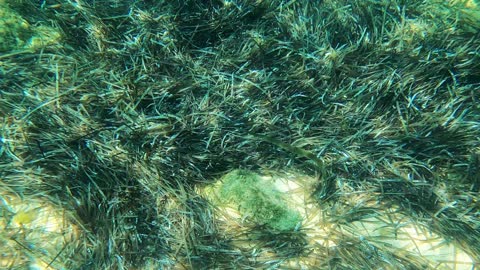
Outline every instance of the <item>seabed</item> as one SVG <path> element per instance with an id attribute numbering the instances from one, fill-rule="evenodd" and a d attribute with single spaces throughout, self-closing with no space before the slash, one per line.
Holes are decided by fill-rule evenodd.
<path id="1" fill-rule="evenodd" d="M 428 269 L 467 270 L 480 268 L 480 5 L 472 0 L 295 0 L 122 1 L 114 0 L 0 0 L 0 269 L 396 269 Z"/>

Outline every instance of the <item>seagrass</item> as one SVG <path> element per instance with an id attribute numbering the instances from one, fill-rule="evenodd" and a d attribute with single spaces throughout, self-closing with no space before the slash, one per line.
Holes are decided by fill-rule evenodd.
<path id="1" fill-rule="evenodd" d="M 13 269 L 238 269 L 475 269 L 480 259 L 479 201 L 480 177 L 480 7 L 476 0 L 320 0 L 228 0 L 188 1 L 0 0 L 0 80 L 0 242 L 3 246 L 0 268 Z M 252 199 L 244 202 L 239 194 L 221 199 L 212 195 L 238 170 L 256 176 L 247 187 L 238 187 Z M 273 223 L 281 214 L 286 205 L 295 208 L 286 211 L 292 218 L 286 223 Z M 256 216 L 249 208 L 262 212 Z"/>

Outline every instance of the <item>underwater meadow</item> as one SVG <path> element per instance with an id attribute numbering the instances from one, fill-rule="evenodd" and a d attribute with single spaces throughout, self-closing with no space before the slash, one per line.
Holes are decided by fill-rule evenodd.
<path id="1" fill-rule="evenodd" d="M 480 261 L 480 2 L 476 0 L 185 0 L 0 0 L 0 269 L 398 269 L 478 269 Z"/>

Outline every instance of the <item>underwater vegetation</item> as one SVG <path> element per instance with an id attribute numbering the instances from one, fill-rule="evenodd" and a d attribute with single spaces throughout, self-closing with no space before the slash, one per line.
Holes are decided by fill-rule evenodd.
<path id="1" fill-rule="evenodd" d="M 1 269 L 453 269 L 476 269 L 480 260 L 480 16 L 480 8 L 477 0 L 289 0 L 127 1 L 109 0 L 0 0 L 0 223 Z"/>
<path id="2" fill-rule="evenodd" d="M 55 28 L 50 27 L 46 25 L 32 26 L 19 14 L 8 6 L 4 1 L 0 1 L 0 52 L 6 52 L 21 49 L 28 49 L 32 50 L 41 48 L 47 45 L 52 45 L 57 43 L 60 38 L 60 35 Z"/>
<path id="3" fill-rule="evenodd" d="M 272 184 L 264 180 L 258 175 L 251 172 L 239 170 L 235 170 L 223 176 L 221 186 L 215 192 L 215 197 L 219 204 L 235 204 L 242 214 L 248 218 L 251 218 L 256 223 L 260 225 L 264 225 L 275 231 L 280 231 L 293 230 L 301 224 L 301 216 L 294 210 L 289 208 L 280 191 L 276 190 Z"/>

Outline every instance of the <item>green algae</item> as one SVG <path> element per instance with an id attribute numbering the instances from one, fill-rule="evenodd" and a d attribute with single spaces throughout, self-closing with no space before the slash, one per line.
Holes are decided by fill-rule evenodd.
<path id="1" fill-rule="evenodd" d="M 0 0 L 0 52 L 20 50 L 33 50 L 42 48 L 48 45 L 57 44 L 61 36 L 60 32 L 54 28 L 44 25 L 39 24 L 35 26 L 30 25 L 27 20 L 5 2 Z"/>
<path id="2" fill-rule="evenodd" d="M 5 3 L 0 1 L 0 51 L 6 51 L 23 47 L 27 43 L 29 38 L 33 35 L 33 31 L 31 27 L 26 20 L 25 20 Z"/>
<path id="3" fill-rule="evenodd" d="M 289 208 L 282 193 L 275 188 L 272 183 L 263 179 L 257 174 L 244 170 L 235 170 L 222 177 L 222 183 L 217 192 L 218 197 L 221 203 L 231 204 L 237 206 L 241 214 L 251 219 L 255 223 L 265 226 L 275 231 L 283 231 L 294 230 L 301 222 L 300 214 L 294 210 Z"/>

